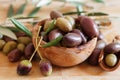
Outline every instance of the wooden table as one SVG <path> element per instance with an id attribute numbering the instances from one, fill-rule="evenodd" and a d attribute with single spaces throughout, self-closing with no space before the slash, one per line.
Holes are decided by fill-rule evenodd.
<path id="1" fill-rule="evenodd" d="M 18 63 L 10 63 L 5 55 L 1 52 L 0 53 L 0 80 L 114 80 L 120 80 L 120 67 L 116 70 L 111 72 L 107 72 L 103 70 L 99 67 L 91 66 L 85 62 L 76 66 L 68 68 L 62 68 L 54 66 L 53 70 L 53 74 L 51 76 L 47 77 L 42 76 L 41 72 L 39 70 L 38 66 L 38 62 L 33 62 L 33 66 L 32 70 L 29 75 L 25 76 L 21 76 L 17 75 L 16 70 L 16 65 L 17 67 Z M 45 18 L 49 16 L 49 12 L 54 9 L 57 9 L 62 12 L 73 11 L 75 10 L 75 7 L 72 6 L 67 4 L 65 7 L 61 8 L 58 7 L 63 4 L 61 3 L 55 2 L 50 5 L 42 8 L 41 9 L 37 15 L 41 17 L 41 19 Z M 99 7 L 100 8 L 96 10 L 104 12 L 111 14 L 109 15 L 112 16 L 120 17 L 120 1 L 118 0 L 114 1 L 116 0 L 106 0 L 106 5 Z M 120 35 L 120 19 L 116 19 L 112 20 L 112 28 L 107 29 L 103 29 L 101 30 L 105 37 L 108 42 L 111 42 L 115 35 Z M 8 8 L 9 4 L 8 6 L 9 3 L 0 3 L 0 24 L 1 24 L 5 21 Z M 28 14 L 33 8 L 33 5 L 32 7 L 30 3 L 25 10 L 24 15 Z M 21 3 L 22 5 L 22 2 L 19 2 L 19 5 L 16 1 L 14 5 L 16 8 L 16 10 Z M 18 6 L 15 5 L 18 4 Z M 90 4 L 91 6 L 91 3 Z"/>

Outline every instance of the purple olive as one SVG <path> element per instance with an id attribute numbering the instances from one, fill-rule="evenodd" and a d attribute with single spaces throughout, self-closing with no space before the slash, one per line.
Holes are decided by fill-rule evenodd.
<path id="1" fill-rule="evenodd" d="M 75 33 L 67 33 L 63 38 L 62 42 L 64 43 L 62 44 L 68 47 L 74 47 L 80 45 L 82 43 L 82 39 L 81 36 Z"/>
<path id="2" fill-rule="evenodd" d="M 20 75 L 26 75 L 31 71 L 32 67 L 32 63 L 27 60 L 22 60 L 17 67 L 17 73 Z"/>
<path id="3" fill-rule="evenodd" d="M 55 29 L 51 31 L 48 36 L 49 40 L 50 41 L 51 41 L 57 38 L 57 37 L 62 35 L 62 33 L 59 29 Z"/>
<path id="4" fill-rule="evenodd" d="M 73 28 L 72 33 L 75 33 L 81 36 L 82 40 L 83 45 L 84 44 L 88 41 L 87 40 L 83 33 L 78 29 L 74 29 Z"/>
<path id="5" fill-rule="evenodd" d="M 77 20 L 76 21 L 78 25 L 79 23 L 80 27 L 80 28 L 86 36 L 87 36 L 91 39 L 94 37 L 98 37 L 99 33 L 99 32 L 98 28 L 96 24 L 91 18 L 84 16 L 79 16 Z"/>

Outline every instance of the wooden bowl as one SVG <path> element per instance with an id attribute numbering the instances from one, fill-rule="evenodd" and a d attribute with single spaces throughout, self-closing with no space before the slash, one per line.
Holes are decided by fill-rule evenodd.
<path id="1" fill-rule="evenodd" d="M 80 46 L 76 48 L 75 46 L 75 48 L 71 48 L 63 47 L 53 46 L 45 48 L 39 47 L 39 51 L 41 52 L 42 56 L 46 58 L 51 61 L 52 64 L 63 67 L 67 67 L 76 65 L 81 63 L 87 59 L 91 54 L 95 47 L 96 46 L 97 38 L 94 38 L 92 39 L 85 44 Z M 33 28 L 32 32 L 33 34 L 33 39 L 32 37 L 34 45 L 36 48 L 36 37 L 38 30 L 39 26 L 43 24 L 44 21 L 40 21 L 40 22 L 36 24 Z M 46 44 L 46 42 L 42 41 L 41 45 Z"/>

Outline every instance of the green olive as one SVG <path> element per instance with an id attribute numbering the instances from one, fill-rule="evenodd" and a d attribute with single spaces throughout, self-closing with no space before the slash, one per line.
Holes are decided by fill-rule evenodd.
<path id="1" fill-rule="evenodd" d="M 22 53 L 24 51 L 25 47 L 25 45 L 21 43 L 20 42 L 17 46 L 17 47 Z"/>
<path id="2" fill-rule="evenodd" d="M 29 37 L 19 37 L 17 41 L 19 42 L 17 43 L 21 43 L 25 45 L 29 44 L 31 42 L 31 38 Z"/>
<path id="3" fill-rule="evenodd" d="M 56 26 L 61 30 L 65 32 L 73 31 L 72 30 L 73 28 L 71 24 L 67 19 L 60 17 L 61 18 L 57 18 L 56 22 Z"/>
<path id="4" fill-rule="evenodd" d="M 69 16 L 65 16 L 65 20 L 66 18 L 71 24 L 74 29 L 75 26 L 75 21 L 73 17 Z"/>
<path id="5" fill-rule="evenodd" d="M 6 42 L 4 40 L 0 40 L 0 51 L 2 49 Z"/>
<path id="6" fill-rule="evenodd" d="M 3 52 L 6 54 L 10 53 L 9 52 L 17 47 L 17 43 L 14 41 L 10 41 L 6 43 L 3 48 Z"/>
<path id="7" fill-rule="evenodd" d="M 49 20 L 45 22 L 44 27 L 44 31 L 46 31 L 50 25 L 53 21 L 54 20 Z"/>
<path id="8" fill-rule="evenodd" d="M 105 61 L 106 65 L 110 66 L 111 67 L 115 66 L 117 62 L 117 58 L 115 54 L 108 54 L 107 56 L 106 54 Z"/>

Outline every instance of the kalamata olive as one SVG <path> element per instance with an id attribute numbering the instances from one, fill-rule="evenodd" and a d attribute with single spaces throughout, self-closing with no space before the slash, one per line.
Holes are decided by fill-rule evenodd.
<path id="1" fill-rule="evenodd" d="M 51 31 L 48 36 L 49 40 L 50 41 L 51 41 L 57 38 L 57 37 L 62 35 L 62 33 L 59 29 L 55 29 Z"/>
<path id="2" fill-rule="evenodd" d="M 99 40 L 97 43 L 97 44 L 91 55 L 88 59 L 89 64 L 93 65 L 95 65 L 93 66 L 98 65 L 98 60 L 101 50 L 106 46 L 106 42 L 103 40 Z"/>
<path id="3" fill-rule="evenodd" d="M 79 20 L 80 27 L 84 34 L 90 38 L 90 39 L 94 37 L 98 37 L 99 33 L 99 32 L 98 28 L 96 24 L 91 18 L 84 16 L 79 16 L 81 17 L 77 17 L 81 19 L 77 19 Z M 77 22 L 78 22 L 79 21 L 77 21 Z"/>
<path id="4" fill-rule="evenodd" d="M 35 50 L 34 47 L 33 43 L 29 43 L 25 48 L 24 53 L 26 59 L 30 59 L 30 58 L 34 51 Z"/>
<path id="5" fill-rule="evenodd" d="M 105 53 L 116 53 L 120 51 L 120 43 L 112 43 L 108 44 L 106 47 L 105 45 L 104 52 Z"/>
<path id="6" fill-rule="evenodd" d="M 22 55 L 22 52 L 18 49 L 17 48 L 13 50 L 8 53 L 8 55 L 7 55 L 10 62 L 14 62 L 19 61 Z"/>
<path id="7" fill-rule="evenodd" d="M 111 67 L 115 66 L 115 65 L 117 62 L 117 56 L 114 54 L 107 54 L 105 58 L 105 61 L 106 65 L 107 65 Z"/>
<path id="8" fill-rule="evenodd" d="M 63 18 L 57 18 L 56 22 L 56 26 L 62 31 L 67 32 L 72 31 L 73 27 L 69 21 L 67 19 Z"/>
<path id="9" fill-rule="evenodd" d="M 86 37 L 84 35 L 79 29 L 74 29 L 70 32 L 75 33 L 81 36 L 82 40 L 82 42 L 84 45 L 87 41 Z"/>
<path id="10" fill-rule="evenodd" d="M 67 33 L 63 38 L 63 40 L 62 41 L 65 46 L 70 47 L 74 47 L 79 45 L 80 43 L 81 45 L 82 40 L 81 36 L 75 33 Z"/>
<path id="11" fill-rule="evenodd" d="M 5 42 L 13 41 L 15 40 L 11 38 L 6 36 L 3 36 L 3 40 L 7 41 Z"/>
<path id="12" fill-rule="evenodd" d="M 22 75 L 26 75 L 31 71 L 32 67 L 32 63 L 30 61 L 26 60 L 22 60 L 17 67 L 17 74 Z"/>
<path id="13" fill-rule="evenodd" d="M 23 32 L 15 32 L 15 35 L 18 37 L 28 36 Z"/>
<path id="14" fill-rule="evenodd" d="M 51 19 L 56 19 L 60 17 L 64 17 L 63 16 L 60 12 L 56 11 L 51 11 L 50 15 Z"/>

